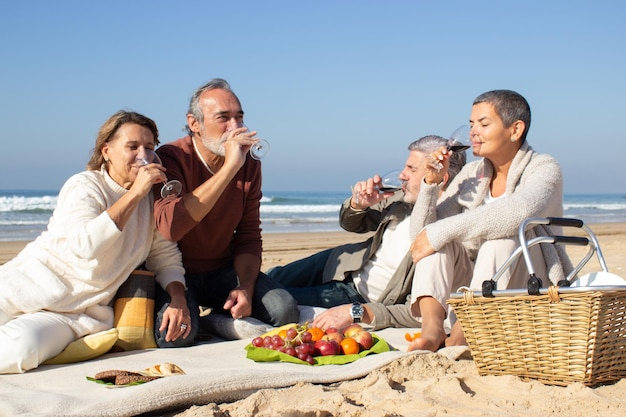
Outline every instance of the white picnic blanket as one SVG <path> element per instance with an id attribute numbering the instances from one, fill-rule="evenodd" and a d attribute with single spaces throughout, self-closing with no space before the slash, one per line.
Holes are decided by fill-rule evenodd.
<path id="1" fill-rule="evenodd" d="M 30 415 L 61 416 L 131 416 L 149 412 L 179 409 L 195 405 L 232 401 L 244 398 L 258 389 L 286 387 L 300 382 L 321 383 L 331 383 L 363 377 L 372 371 L 408 354 L 433 354 L 429 352 L 406 353 L 408 343 L 404 339 L 404 334 L 419 329 L 387 329 L 375 332 L 397 350 L 367 356 L 349 364 L 314 366 L 275 362 L 258 363 L 246 358 L 244 347 L 251 341 L 247 339 L 228 341 L 217 338 L 193 347 L 174 349 L 155 349 L 108 354 L 90 361 L 66 365 L 47 365 L 19 375 L 0 375 L 0 416 Z M 86 377 L 93 377 L 97 372 L 114 369 L 136 371 L 167 362 L 174 363 L 183 369 L 186 374 L 166 377 L 140 385 L 116 388 L 89 381 Z M 445 348 L 437 352 L 455 360 L 468 350 L 464 347 L 456 348 Z"/>

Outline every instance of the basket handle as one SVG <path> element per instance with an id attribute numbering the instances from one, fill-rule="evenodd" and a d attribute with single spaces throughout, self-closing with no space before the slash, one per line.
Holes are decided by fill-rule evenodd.
<path id="1" fill-rule="evenodd" d="M 482 288 L 483 296 L 488 297 L 493 297 L 493 292 L 496 288 L 496 282 L 501 276 L 519 256 L 523 254 L 526 265 L 529 272 L 528 291 L 529 295 L 539 295 L 539 290 L 543 285 L 541 278 L 537 277 L 534 270 L 530 256 L 529 248 L 537 244 L 543 243 L 573 245 L 580 246 L 589 246 L 589 249 L 584 257 L 567 277 L 559 282 L 557 286 L 568 286 L 574 281 L 573 277 L 575 277 L 594 254 L 596 254 L 603 271 L 608 272 L 608 269 L 595 234 L 582 220 L 573 218 L 566 218 L 548 217 L 546 218 L 528 218 L 519 226 L 519 237 L 520 245 L 498 270 L 491 280 L 484 281 Z M 589 237 L 561 236 L 539 236 L 529 240 L 526 237 L 525 233 L 529 225 L 539 225 L 537 224 L 580 228 L 584 229 Z"/>

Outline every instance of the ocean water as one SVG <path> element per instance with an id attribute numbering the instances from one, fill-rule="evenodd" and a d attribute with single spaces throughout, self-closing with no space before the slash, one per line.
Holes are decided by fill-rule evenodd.
<path id="1" fill-rule="evenodd" d="M 341 230 L 338 223 L 338 214 L 341 203 L 349 195 L 338 192 L 295 192 L 265 191 L 261 206 L 262 230 L 269 233 L 336 231 Z M 0 241 L 32 240 L 44 231 L 57 202 L 58 195 L 56 191 L 34 190 L 0 190 Z M 565 194 L 564 199 L 564 217 L 580 218 L 587 223 L 626 222 L 626 194 Z"/>

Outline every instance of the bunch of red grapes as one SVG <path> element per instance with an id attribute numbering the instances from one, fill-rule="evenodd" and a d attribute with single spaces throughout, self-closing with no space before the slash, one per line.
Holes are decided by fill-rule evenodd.
<path id="1" fill-rule="evenodd" d="M 312 334 L 308 330 L 306 325 L 304 326 L 296 326 L 288 328 L 284 334 L 284 337 L 279 334 L 269 335 L 262 337 L 261 336 L 254 338 L 251 342 L 253 346 L 269 349 L 281 352 L 311 364 L 315 363 L 314 357 L 317 352 Z"/>

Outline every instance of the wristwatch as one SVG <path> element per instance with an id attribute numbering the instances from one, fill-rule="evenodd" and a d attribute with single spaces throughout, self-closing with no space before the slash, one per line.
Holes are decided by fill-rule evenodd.
<path id="1" fill-rule="evenodd" d="M 364 310 L 363 306 L 359 303 L 353 303 L 351 307 L 350 314 L 353 320 L 353 323 L 359 323 L 362 321 Z"/>

